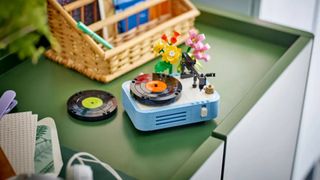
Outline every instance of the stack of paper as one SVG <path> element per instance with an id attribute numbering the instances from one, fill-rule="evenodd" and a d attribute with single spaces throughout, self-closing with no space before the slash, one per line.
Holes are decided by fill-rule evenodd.
<path id="1" fill-rule="evenodd" d="M 58 175 L 62 167 L 62 162 L 58 138 L 54 120 L 50 118 L 46 118 L 38 122 L 38 116 L 33 114 L 30 112 L 22 112 L 20 113 L 14 113 L 3 116 L 0 120 L 0 145 L 16 174 L 29 173 L 51 173 Z"/>

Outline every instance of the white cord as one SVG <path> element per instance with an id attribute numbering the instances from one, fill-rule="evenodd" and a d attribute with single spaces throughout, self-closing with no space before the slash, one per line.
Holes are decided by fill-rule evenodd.
<path id="1" fill-rule="evenodd" d="M 74 154 L 69 160 L 67 164 L 67 172 L 70 172 L 70 169 L 73 161 L 76 159 L 83 165 L 84 165 L 84 161 L 96 163 L 101 165 L 108 171 L 118 180 L 122 180 L 122 179 L 116 171 L 109 165 L 105 163 L 100 161 L 99 159 L 92 155 L 88 153 L 84 152 L 81 152 Z M 83 158 L 80 156 L 87 156 L 91 158 L 92 159 Z"/>
<path id="2" fill-rule="evenodd" d="M 84 158 L 81 159 L 84 161 L 97 163 L 101 165 L 107 170 L 114 176 L 115 176 L 115 178 L 120 180 L 122 179 L 114 169 L 109 165 L 103 162 L 96 158 L 96 161 Z"/>
<path id="3" fill-rule="evenodd" d="M 77 157 L 75 158 L 81 163 L 79 164 L 84 165 L 84 163 L 82 159 L 83 158 Z"/>

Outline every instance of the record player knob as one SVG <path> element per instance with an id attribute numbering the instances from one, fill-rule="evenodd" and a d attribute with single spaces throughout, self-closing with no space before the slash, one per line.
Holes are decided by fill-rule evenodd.
<path id="1" fill-rule="evenodd" d="M 208 94 L 213 94 L 214 93 L 214 89 L 213 85 L 210 84 L 206 86 L 205 89 L 205 93 Z"/>

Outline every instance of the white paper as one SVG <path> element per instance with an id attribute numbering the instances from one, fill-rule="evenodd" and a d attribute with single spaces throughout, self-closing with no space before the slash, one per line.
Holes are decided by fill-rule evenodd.
<path id="1" fill-rule="evenodd" d="M 63 164 L 60 148 L 58 136 L 56 127 L 55 123 L 53 119 L 49 117 L 43 119 L 38 122 L 38 125 L 44 125 L 49 127 L 50 129 L 52 145 L 52 149 L 54 165 L 54 173 L 52 173 L 56 176 L 58 176 L 62 168 Z"/>
<path id="2" fill-rule="evenodd" d="M 34 173 L 34 161 L 35 143 L 35 139 L 37 123 L 37 115 L 32 115 L 32 112 L 23 112 L 19 113 L 15 113 L 4 115 L 0 120 L 0 145 L 8 159 L 14 170 L 16 174 L 27 173 Z"/>

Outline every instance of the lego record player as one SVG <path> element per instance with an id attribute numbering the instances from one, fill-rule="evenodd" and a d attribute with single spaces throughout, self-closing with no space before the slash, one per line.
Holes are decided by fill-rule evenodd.
<path id="1" fill-rule="evenodd" d="M 184 125 L 194 123 L 212 120 L 217 117 L 218 113 L 220 95 L 214 90 L 212 85 L 206 85 L 206 79 L 204 78 L 205 83 L 197 88 L 195 85 L 196 78 L 184 78 L 179 74 L 168 75 L 160 73 L 154 73 L 150 74 L 144 74 L 137 76 L 134 80 L 126 82 L 122 84 L 122 102 L 125 109 L 136 129 L 143 131 L 149 131 Z M 202 73 L 201 77 L 205 77 Z"/>

